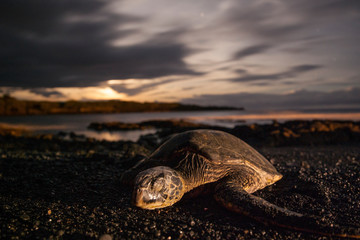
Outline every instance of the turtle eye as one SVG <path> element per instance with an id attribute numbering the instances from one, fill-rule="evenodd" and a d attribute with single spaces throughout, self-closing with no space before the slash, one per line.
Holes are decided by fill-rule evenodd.
<path id="1" fill-rule="evenodd" d="M 159 191 L 160 193 L 164 188 L 165 182 L 164 178 L 158 178 L 153 182 L 152 187 L 155 191 Z"/>
<path id="2" fill-rule="evenodd" d="M 145 178 L 140 181 L 138 182 L 140 182 L 139 186 L 142 187 L 147 187 L 151 181 L 152 180 L 148 177 Z"/>

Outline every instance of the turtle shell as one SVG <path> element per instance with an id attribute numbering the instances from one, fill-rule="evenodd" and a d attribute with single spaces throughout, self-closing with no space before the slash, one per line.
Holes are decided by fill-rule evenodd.
<path id="1" fill-rule="evenodd" d="M 226 167 L 247 166 L 255 170 L 270 176 L 273 175 L 280 175 L 271 163 L 257 151 L 242 140 L 226 132 L 214 130 L 192 130 L 174 135 L 157 149 L 149 158 L 149 160 L 154 160 L 160 165 L 166 165 L 173 168 L 179 164 L 179 153 L 186 152 L 192 152 L 203 156 L 213 167 L 220 166 Z"/>

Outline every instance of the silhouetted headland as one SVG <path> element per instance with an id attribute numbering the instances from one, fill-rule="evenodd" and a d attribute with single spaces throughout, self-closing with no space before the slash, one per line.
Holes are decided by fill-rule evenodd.
<path id="1" fill-rule="evenodd" d="M 238 108 L 222 106 L 202 106 L 187 104 L 176 103 L 148 102 L 123 101 L 119 100 L 97 101 L 67 101 L 63 102 L 39 101 L 19 100 L 8 95 L 5 95 L 0 98 L 0 116 L 23 115 L 35 115 L 58 114 L 79 114 L 102 113 L 117 113 L 140 112 L 158 112 L 181 111 L 192 111 L 227 110 L 243 110 L 243 108 Z"/>

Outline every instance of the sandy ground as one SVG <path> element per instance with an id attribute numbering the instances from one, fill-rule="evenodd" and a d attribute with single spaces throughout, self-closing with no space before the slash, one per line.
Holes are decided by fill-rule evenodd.
<path id="1" fill-rule="evenodd" d="M 329 237 L 266 225 L 246 217 L 226 211 L 215 202 L 211 196 L 204 196 L 194 199 L 184 199 L 171 207 L 153 211 L 138 209 L 130 204 L 131 189 L 121 186 L 118 180 L 121 173 L 143 155 L 152 151 L 132 142 L 67 141 L 56 139 L 23 138 L 4 136 L 0 140 L 0 216 L 1 220 L 0 239 L 159 239 L 329 239 Z M 271 202 L 298 212 L 319 216 L 329 223 L 360 229 L 360 145 L 354 144 L 350 146 L 275 147 L 258 148 L 275 166 L 285 176 L 279 182 L 256 193 Z"/>

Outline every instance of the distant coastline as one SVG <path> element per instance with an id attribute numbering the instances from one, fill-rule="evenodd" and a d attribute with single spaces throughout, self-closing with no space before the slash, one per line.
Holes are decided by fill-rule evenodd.
<path id="1" fill-rule="evenodd" d="M 63 102 L 39 101 L 19 100 L 8 95 L 0 96 L 0 116 L 34 115 L 72 114 L 82 114 L 105 113 L 118 113 L 141 112 L 160 112 L 183 111 L 189 111 L 234 110 L 244 110 L 244 108 L 238 108 L 223 106 L 202 106 L 177 103 L 147 102 L 123 101 L 119 100 L 97 101 L 74 101 L 72 100 Z"/>

